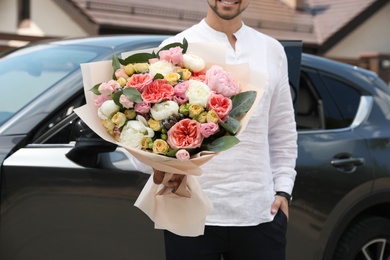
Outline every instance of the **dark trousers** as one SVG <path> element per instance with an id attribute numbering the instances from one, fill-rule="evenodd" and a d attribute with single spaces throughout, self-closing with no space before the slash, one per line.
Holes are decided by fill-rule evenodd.
<path id="1" fill-rule="evenodd" d="M 221 260 L 221 256 L 226 260 L 285 260 L 287 217 L 280 209 L 272 222 L 263 223 L 256 226 L 242 227 L 232 227 L 206 226 L 204 235 L 196 237 L 184 237 L 176 235 L 168 231 L 165 231 L 166 260 Z"/>

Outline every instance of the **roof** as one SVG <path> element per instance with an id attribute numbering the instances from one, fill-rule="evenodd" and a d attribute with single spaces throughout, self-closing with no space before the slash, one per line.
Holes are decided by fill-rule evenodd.
<path id="1" fill-rule="evenodd" d="M 244 13 L 243 19 L 246 24 L 279 40 L 302 40 L 307 48 L 312 48 L 315 53 L 323 53 L 386 4 L 390 2 L 387 0 L 306 0 L 304 10 L 299 10 L 291 8 L 281 0 L 252 0 L 249 7 Z M 91 30 L 98 30 L 95 34 L 122 33 L 164 33 L 174 34 L 183 30 L 198 22 L 206 15 L 207 1 L 179 0 L 171 0 L 167 1 L 153 0 L 142 2 L 135 0 L 115 0 L 110 2 L 101 0 L 58 0 L 57 3 L 68 9 L 68 13 L 79 19 L 83 19 L 94 25 L 84 29 Z"/>

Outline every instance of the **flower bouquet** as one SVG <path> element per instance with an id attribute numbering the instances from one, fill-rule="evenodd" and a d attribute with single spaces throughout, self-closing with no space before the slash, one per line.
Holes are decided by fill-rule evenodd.
<path id="1" fill-rule="evenodd" d="M 224 65 L 225 54 L 219 43 L 214 45 L 197 43 L 189 45 L 185 39 L 180 43 L 173 43 L 158 49 L 153 49 L 124 53 L 121 58 L 113 56 L 112 60 L 85 64 L 81 65 L 87 104 L 76 111 L 80 118 L 94 131 L 105 140 L 122 146 L 141 162 L 161 171 L 168 173 L 162 182 L 167 182 L 173 173 L 186 175 L 177 191 L 169 191 L 162 185 L 154 183 L 152 175 L 141 193 L 135 205 L 145 212 L 155 223 L 157 227 L 164 228 L 181 235 L 195 236 L 203 233 L 205 216 L 213 207 L 194 177 L 202 173 L 199 167 L 220 152 L 230 148 L 239 142 L 237 136 L 245 127 L 251 113 L 263 92 L 264 77 L 253 75 L 246 64 L 234 65 Z"/>

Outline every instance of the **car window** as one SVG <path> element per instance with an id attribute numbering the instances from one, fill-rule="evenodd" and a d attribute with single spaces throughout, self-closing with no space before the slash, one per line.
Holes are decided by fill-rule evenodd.
<path id="1" fill-rule="evenodd" d="M 20 110 L 65 77 L 79 68 L 79 63 L 88 62 L 98 55 L 95 51 L 74 49 L 63 47 L 38 47 L 12 53 L 1 60 L 0 65 L 0 89 L 2 93 L 6 93 L 6 95 L 0 95 L 0 125 L 10 118 Z"/>
<path id="2" fill-rule="evenodd" d="M 305 69 L 301 72 L 300 85 L 296 107 L 296 114 L 297 130 L 304 130 L 337 129 L 350 126 L 357 112 L 361 95 L 359 91 L 347 83 L 337 78 L 327 75 L 322 75 L 314 70 Z"/>

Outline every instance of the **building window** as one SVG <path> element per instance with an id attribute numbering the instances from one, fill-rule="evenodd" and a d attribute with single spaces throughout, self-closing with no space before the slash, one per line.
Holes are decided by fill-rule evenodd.
<path id="1" fill-rule="evenodd" d="M 25 28 L 30 26 L 30 0 L 18 0 L 18 28 Z"/>

